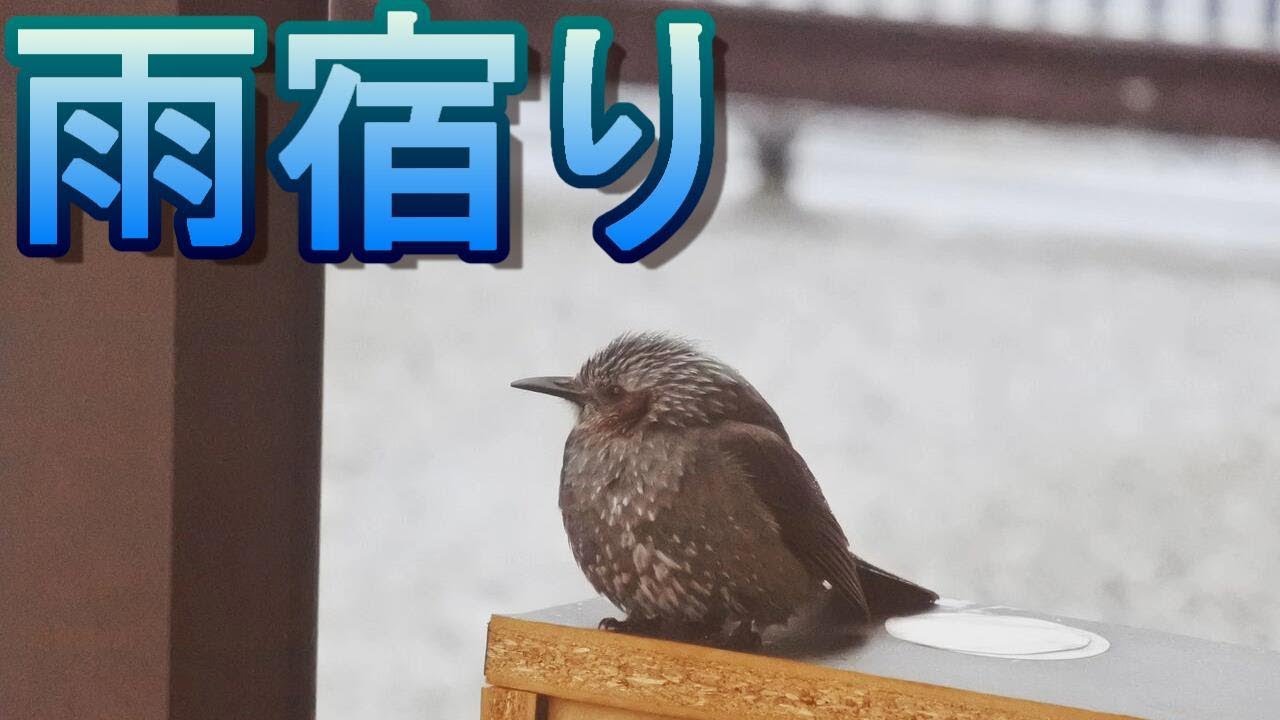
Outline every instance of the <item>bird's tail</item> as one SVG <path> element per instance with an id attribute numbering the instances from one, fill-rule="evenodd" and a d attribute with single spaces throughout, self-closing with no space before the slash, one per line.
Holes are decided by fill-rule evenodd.
<path id="1" fill-rule="evenodd" d="M 886 617 L 915 614 L 931 609 L 939 598 L 938 594 L 857 558 L 859 577 L 869 610 L 872 617 Z"/>
<path id="2" fill-rule="evenodd" d="M 821 614 L 825 622 L 851 623 L 860 624 L 866 621 L 921 613 L 931 609 L 939 597 L 936 593 L 875 566 L 854 555 L 860 586 L 866 601 L 866 612 L 860 604 L 852 603 L 845 594 L 833 591 L 827 594 Z"/>

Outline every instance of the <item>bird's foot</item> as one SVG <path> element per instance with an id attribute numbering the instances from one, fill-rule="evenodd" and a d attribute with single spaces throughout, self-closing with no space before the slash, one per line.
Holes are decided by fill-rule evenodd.
<path id="1" fill-rule="evenodd" d="M 661 623 L 657 620 L 646 618 L 628 618 L 621 620 L 611 617 L 606 617 L 599 621 L 598 629 L 611 632 L 640 635 L 655 635 L 661 630 Z"/>
<path id="2" fill-rule="evenodd" d="M 734 629 L 725 639 L 723 645 L 725 649 L 748 652 L 757 651 L 762 647 L 763 643 L 760 633 L 755 630 L 752 623 L 747 620 L 738 624 Z"/>
<path id="3" fill-rule="evenodd" d="M 762 646 L 762 638 L 750 621 L 739 622 L 731 632 L 725 633 L 721 623 L 665 623 L 659 618 L 629 617 L 623 620 L 607 617 L 599 621 L 598 628 L 605 631 L 697 643 L 725 649 L 748 652 L 759 650 Z"/>

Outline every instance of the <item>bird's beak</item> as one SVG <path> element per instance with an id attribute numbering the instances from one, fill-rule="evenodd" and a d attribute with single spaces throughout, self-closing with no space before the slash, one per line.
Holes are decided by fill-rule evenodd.
<path id="1" fill-rule="evenodd" d="M 584 391 L 574 378 L 563 376 L 548 376 L 546 377 L 534 377 L 517 380 L 510 384 L 513 388 L 541 393 L 563 398 L 575 403 L 581 404 L 584 399 Z"/>

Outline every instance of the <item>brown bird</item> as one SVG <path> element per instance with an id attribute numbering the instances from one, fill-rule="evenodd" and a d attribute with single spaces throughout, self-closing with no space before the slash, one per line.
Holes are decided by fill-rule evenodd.
<path id="1" fill-rule="evenodd" d="M 513 382 L 513 387 L 565 398 L 577 407 L 577 419 L 564 448 L 559 503 L 575 559 L 593 586 L 626 614 L 625 620 L 602 619 L 601 628 L 647 634 L 716 638 L 733 647 L 757 647 L 762 629 L 786 622 L 806 608 L 822 605 L 843 609 L 847 617 L 861 619 L 919 612 L 933 606 L 937 594 L 871 565 L 853 554 L 817 483 L 773 409 L 739 373 L 684 341 L 657 334 L 626 334 L 587 360 L 575 377 L 536 377 Z"/>

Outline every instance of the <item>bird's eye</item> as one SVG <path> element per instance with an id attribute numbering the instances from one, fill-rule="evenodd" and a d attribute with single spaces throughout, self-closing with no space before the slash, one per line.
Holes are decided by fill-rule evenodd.
<path id="1" fill-rule="evenodd" d="M 623 389 L 620 385 L 613 383 L 606 386 L 603 390 L 603 394 L 606 399 L 615 400 L 621 397 L 624 393 Z"/>

